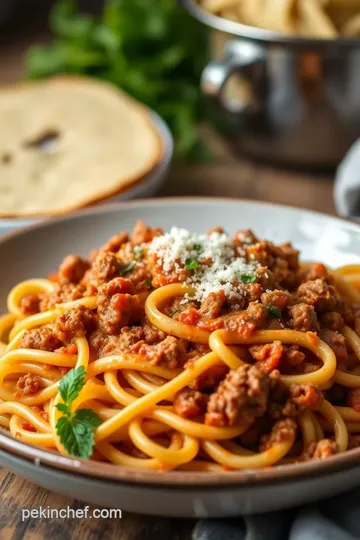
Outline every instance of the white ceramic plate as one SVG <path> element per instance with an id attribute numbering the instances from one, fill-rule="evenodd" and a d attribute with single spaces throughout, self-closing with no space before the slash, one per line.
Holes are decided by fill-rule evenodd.
<path id="1" fill-rule="evenodd" d="M 109 464 L 69 458 L 19 442 L 2 430 L 0 434 L 0 463 L 42 486 L 99 505 L 118 507 L 125 511 L 167 516 L 200 517 L 217 517 L 269 511 L 306 503 L 337 494 L 360 484 L 360 448 L 335 456 L 324 461 L 274 467 L 268 470 L 254 470 L 218 473 L 159 472 L 127 469 Z M 360 226 L 349 222 L 319 214 L 287 207 L 252 202 L 215 199 L 160 199 L 149 201 L 140 201 L 93 209 L 82 213 L 38 225 L 27 230 L 13 233 L 0 239 L 1 278 L 0 283 L 0 304 L 3 311 L 8 290 L 18 281 L 34 276 L 43 276 L 55 268 L 66 253 L 79 253 L 85 255 L 120 230 L 132 228 L 136 220 L 140 218 L 151 225 L 168 229 L 174 224 L 200 232 L 221 224 L 230 234 L 240 228 L 252 228 L 258 236 L 279 242 L 290 240 L 300 249 L 305 259 L 322 261 L 333 267 L 353 262 L 360 263 Z"/>

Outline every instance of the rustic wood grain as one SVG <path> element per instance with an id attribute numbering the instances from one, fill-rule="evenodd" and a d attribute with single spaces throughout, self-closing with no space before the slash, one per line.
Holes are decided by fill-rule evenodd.
<path id="1" fill-rule="evenodd" d="M 278 203 L 315 210 L 332 214 L 336 213 L 333 201 L 332 188 L 332 178 L 328 176 L 315 176 L 276 170 L 270 167 L 257 165 L 244 157 L 236 163 L 221 161 L 210 165 L 179 167 L 174 167 L 160 194 L 168 196 L 195 195 L 195 196 L 208 195 L 222 197 L 240 198 Z"/>
<path id="2" fill-rule="evenodd" d="M 5 469 L 0 469 L 0 538 L 6 540 L 38 540 L 42 539 L 61 540 L 68 540 L 75 539 L 88 540 L 99 539 L 104 540 L 115 538 L 122 540 L 182 540 L 190 537 L 193 524 L 191 520 L 175 520 L 154 518 L 132 514 L 123 515 L 122 519 L 115 520 L 109 519 L 51 519 L 35 519 L 21 520 L 21 509 L 26 508 L 36 508 L 40 507 L 61 508 L 69 507 L 75 509 L 84 508 L 86 503 L 68 498 L 62 496 L 40 488 L 21 478 L 14 475 Z M 95 507 L 90 506 L 90 510 Z"/>
<path id="3" fill-rule="evenodd" d="M 245 157 L 239 158 L 232 155 L 223 139 L 208 128 L 203 128 L 203 134 L 218 158 L 212 163 L 204 165 L 174 166 L 160 193 L 161 196 L 204 195 L 238 198 L 245 198 L 292 205 L 335 214 L 332 196 L 332 175 L 315 176 L 299 172 L 280 170 L 264 165 L 257 164 Z M 83 508 L 85 503 L 42 489 L 4 469 L 0 469 L 0 539 L 27 540 L 49 539 L 54 540 L 70 540 L 77 537 L 82 540 L 118 538 L 120 540 L 190 540 L 193 520 L 171 520 L 127 514 L 120 520 L 99 519 L 39 520 L 31 519 L 21 522 L 21 508 L 36 508 L 41 505 L 53 508 Z M 32 26 L 21 24 L 15 39 L 9 31 L 0 33 L 0 83 L 9 83 L 22 77 L 24 63 L 23 52 L 31 42 L 48 39 L 48 33 L 44 27 L 42 18 L 33 20 Z"/>

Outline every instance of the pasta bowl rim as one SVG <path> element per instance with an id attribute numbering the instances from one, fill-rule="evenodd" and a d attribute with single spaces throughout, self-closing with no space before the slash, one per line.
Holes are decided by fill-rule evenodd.
<path id="1" fill-rule="evenodd" d="M 351 48 L 360 47 L 360 38 L 349 38 L 339 37 L 332 39 L 328 39 L 311 37 L 291 36 L 277 32 L 243 24 L 239 22 L 229 20 L 225 18 L 213 14 L 200 7 L 195 0 L 178 0 L 179 5 L 185 9 L 195 18 L 200 22 L 216 30 L 229 34 L 234 37 L 252 40 L 263 44 L 288 46 L 296 48 L 330 48 L 336 46 Z"/>
<path id="2" fill-rule="evenodd" d="M 360 464 L 360 448 L 353 449 L 330 457 L 324 460 L 274 466 L 264 469 L 235 470 L 220 472 L 208 472 L 160 471 L 126 467 L 108 463 L 64 456 L 59 454 L 52 450 L 45 450 L 27 443 L 16 440 L 12 435 L 5 433 L 3 428 L 0 428 L 0 451 L 35 465 L 40 468 L 51 469 L 65 473 L 113 484 L 117 483 L 155 488 L 163 488 L 177 490 L 193 488 L 209 489 L 242 487 L 246 488 L 283 482 L 289 482 L 322 476 L 330 476 L 342 472 L 348 471 Z"/>
<path id="3" fill-rule="evenodd" d="M 18 440 L 0 427 L 0 451 L 45 469 L 50 469 L 69 474 L 90 478 L 108 483 L 118 483 L 129 485 L 147 486 L 177 490 L 186 489 L 190 487 L 208 489 L 261 486 L 270 484 L 331 475 L 352 469 L 360 465 L 360 448 L 355 448 L 320 461 L 314 461 L 276 466 L 270 468 L 219 472 L 194 472 L 174 471 L 168 472 L 129 468 L 107 463 L 64 456 L 50 450 L 40 448 Z M 12 238 L 16 238 L 27 232 L 52 226 L 64 221 L 70 221 L 83 216 L 115 212 L 130 207 L 145 207 L 151 205 L 174 204 L 207 204 L 217 202 L 236 205 L 242 202 L 259 209 L 270 206 L 274 209 L 302 210 L 293 206 L 253 201 L 245 199 L 236 199 L 217 197 L 165 197 L 167 198 L 142 199 L 126 202 L 120 202 L 110 206 L 104 205 L 87 209 L 68 215 L 33 224 L 4 234 L 0 239 L 0 251 L 2 244 Z M 308 215 L 328 218 L 360 234 L 360 225 L 325 213 L 303 210 Z"/>

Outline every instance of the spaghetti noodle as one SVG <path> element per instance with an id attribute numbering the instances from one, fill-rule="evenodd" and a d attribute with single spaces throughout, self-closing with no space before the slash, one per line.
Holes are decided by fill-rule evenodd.
<path id="1" fill-rule="evenodd" d="M 232 239 L 219 228 L 200 236 L 175 227 L 167 234 L 138 222 L 131 236 L 121 232 L 87 259 L 70 254 L 49 278 L 28 280 L 18 284 L 10 291 L 7 302 L 8 313 L 0 318 L 0 425 L 22 441 L 67 454 L 75 454 L 59 434 L 59 423 L 64 415 L 64 396 L 60 386 L 69 373 L 82 369 L 86 377 L 73 399 L 70 411 L 90 410 L 99 419 L 92 431 L 92 459 L 107 460 L 117 465 L 148 469 L 205 471 L 257 468 L 311 459 L 321 459 L 356 446 L 360 427 L 360 266 L 352 265 L 333 271 L 318 263 L 299 264 L 297 251 L 289 244 L 278 245 L 257 239 L 251 231 L 238 231 Z"/>

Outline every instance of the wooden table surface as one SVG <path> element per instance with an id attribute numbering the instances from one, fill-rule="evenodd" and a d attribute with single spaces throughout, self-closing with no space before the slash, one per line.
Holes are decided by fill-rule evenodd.
<path id="1" fill-rule="evenodd" d="M 314 175 L 278 169 L 264 165 L 258 165 L 246 157 L 237 158 L 231 155 L 222 139 L 209 128 L 205 127 L 201 130 L 217 157 L 216 162 L 206 165 L 176 166 L 172 170 L 159 196 L 188 195 L 201 195 L 251 199 L 292 205 L 334 214 L 335 210 L 332 197 L 332 183 L 333 179 L 331 175 Z M 42 489 L 4 469 L 0 469 L 0 539 L 33 540 L 47 539 L 56 540 L 69 540 L 73 538 L 90 539 L 149 540 L 186 540 L 191 538 L 191 532 L 194 524 L 193 520 L 172 520 L 127 514 L 120 520 L 76 520 L 72 519 L 46 520 L 42 519 L 21 521 L 21 509 L 42 507 L 59 508 L 83 508 L 85 503 Z M 0 33 L 0 83 L 12 82 L 22 77 L 24 63 L 23 54 L 27 46 L 47 34 L 43 32 L 43 19 L 21 27 L 21 32 L 16 35 L 9 31 Z"/>

